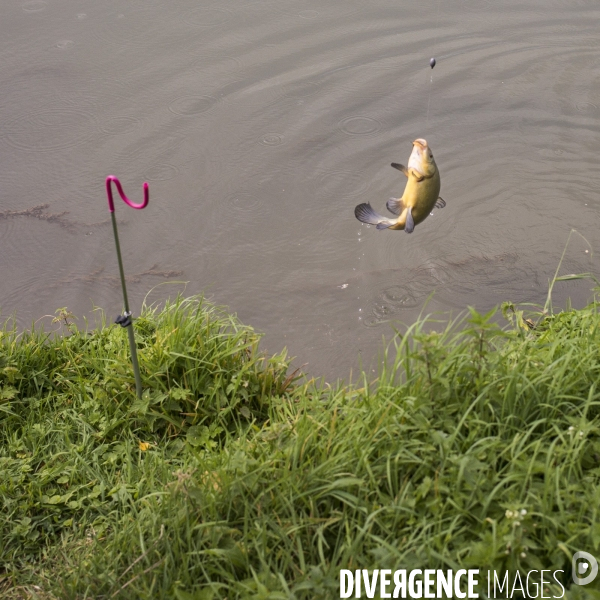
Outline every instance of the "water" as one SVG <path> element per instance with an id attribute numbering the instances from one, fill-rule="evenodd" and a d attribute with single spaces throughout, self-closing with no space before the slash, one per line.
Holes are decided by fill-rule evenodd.
<path id="1" fill-rule="evenodd" d="M 488 2 L 481 0 L 371 1 L 227 0 L 217 3 L 182 0 L 77 1 L 31 0 L 4 6 L 0 42 L 0 306 L 5 317 L 16 311 L 19 326 L 26 327 L 61 307 L 93 320 L 96 305 L 112 316 L 122 310 L 118 272 L 103 183 L 106 175 L 115 173 L 134 202 L 142 201 L 142 181 L 150 182 L 150 206 L 135 212 L 118 200 L 117 210 L 131 303 L 135 314 L 145 296 L 156 302 L 179 291 L 204 293 L 265 334 L 265 350 L 275 352 L 285 346 L 308 373 L 343 378 L 360 363 L 370 368 L 395 322 L 411 323 L 434 290 L 426 311 L 457 311 L 470 304 L 484 310 L 504 300 L 542 302 L 572 227 L 591 243 L 573 236 L 562 272 L 598 271 L 590 248 L 599 248 L 598 155 L 600 151 L 600 39 L 596 31 L 600 10 L 594 0 L 547 0 Z M 382 213 L 388 197 L 401 195 L 405 178 L 388 163 L 406 161 L 416 137 L 426 137 L 436 157 L 447 207 L 436 211 L 412 233 L 377 231 L 354 220 L 353 206 L 367 200 Z M 557 284 L 555 298 L 582 306 L 590 297 L 590 283 Z"/>

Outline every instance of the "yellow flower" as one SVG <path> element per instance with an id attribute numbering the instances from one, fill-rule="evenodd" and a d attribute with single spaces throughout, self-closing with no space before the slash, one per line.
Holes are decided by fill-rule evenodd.
<path id="1" fill-rule="evenodd" d="M 150 448 L 151 444 L 146 442 L 141 442 L 140 440 L 139 445 L 139 449 L 143 452 L 147 451 Z"/>

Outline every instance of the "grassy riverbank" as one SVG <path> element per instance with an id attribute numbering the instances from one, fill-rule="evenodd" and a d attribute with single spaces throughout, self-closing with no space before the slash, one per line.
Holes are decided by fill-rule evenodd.
<path id="1" fill-rule="evenodd" d="M 197 298 L 179 299 L 160 310 L 145 309 L 135 326 L 145 391 L 142 402 L 135 399 L 125 330 L 112 324 L 87 333 L 64 321 L 65 336 L 49 338 L 43 331 L 18 335 L 7 326 L 0 335 L 0 590 L 5 598 L 47 598 L 306 599 L 339 597 L 339 569 L 367 568 L 471 568 L 504 570 L 563 569 L 565 588 L 571 585 L 571 555 L 579 549 L 600 555 L 600 304 L 547 317 L 530 330 L 515 312 L 513 328 L 502 331 L 477 312 L 439 333 L 426 333 L 420 322 L 388 349 L 390 360 L 377 379 L 336 387 L 293 380 L 284 354 L 267 359 L 259 353 L 257 335 L 225 312 Z M 591 586 L 566 591 L 569 598 L 600 598 L 600 577 Z M 560 586 L 554 584 L 546 596 L 560 595 Z"/>

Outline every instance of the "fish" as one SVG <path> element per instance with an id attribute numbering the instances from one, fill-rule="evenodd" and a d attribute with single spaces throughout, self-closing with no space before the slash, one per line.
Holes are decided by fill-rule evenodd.
<path id="1" fill-rule="evenodd" d="M 362 203 L 356 206 L 355 215 L 358 220 L 367 224 L 375 225 L 378 230 L 388 229 L 397 230 L 403 230 L 407 233 L 412 233 L 416 225 L 424 221 L 434 208 L 442 208 L 446 206 L 446 202 L 439 195 L 441 184 L 440 175 L 431 150 L 425 139 L 419 138 L 413 141 L 413 148 L 406 167 L 398 163 L 391 163 L 391 166 L 401 171 L 408 179 L 402 198 L 389 198 L 386 208 L 397 217 L 393 219 L 379 214 L 371 207 L 370 203 Z"/>

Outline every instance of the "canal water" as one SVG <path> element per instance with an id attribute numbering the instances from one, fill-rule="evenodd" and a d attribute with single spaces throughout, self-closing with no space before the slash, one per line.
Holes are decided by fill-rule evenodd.
<path id="1" fill-rule="evenodd" d="M 192 0 L 28 0 L 4 3 L 0 25 L 0 305 L 4 319 L 15 313 L 19 328 L 37 321 L 52 329 L 50 314 L 62 306 L 93 324 L 99 306 L 112 318 L 122 310 L 117 265 L 104 188 L 105 176 L 115 174 L 134 203 L 142 200 L 142 182 L 150 184 L 150 205 L 134 212 L 119 200 L 116 208 L 132 309 L 137 314 L 143 301 L 160 302 L 170 295 L 203 293 L 265 334 L 264 350 L 274 353 L 285 346 L 310 375 L 345 378 L 360 365 L 370 369 L 395 328 L 412 323 L 420 313 L 456 314 L 471 304 L 484 311 L 504 300 L 542 303 L 572 229 L 561 272 L 598 272 L 594 251 L 600 252 L 600 155 L 600 6 L 593 0 L 403 0 L 331 0 L 223 0 L 219 2 Z M 427 138 L 440 169 L 445 209 L 435 211 L 411 235 L 364 226 L 354 218 L 354 206 L 367 200 L 381 213 L 388 198 L 402 194 L 406 178 L 389 163 L 406 163 L 416 137 Z M 592 296 L 589 280 L 556 284 L 556 304 L 584 305 Z"/>

